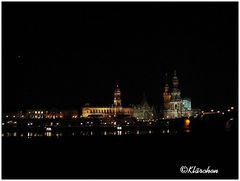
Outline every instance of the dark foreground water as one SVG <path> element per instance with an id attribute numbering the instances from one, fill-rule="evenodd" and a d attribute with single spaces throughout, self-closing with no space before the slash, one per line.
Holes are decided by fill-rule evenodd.
<path id="1" fill-rule="evenodd" d="M 145 132 L 137 132 L 133 134 L 122 130 L 113 132 L 84 132 L 52 133 L 25 132 L 23 133 L 13 132 L 9 133 L 5 132 L 2 136 L 2 177 L 6 179 L 15 178 L 53 178 L 58 179 L 81 178 L 130 178 L 140 179 L 163 178 L 237 178 L 238 168 L 238 152 L 237 135 L 232 132 L 213 132 L 215 131 L 193 133 L 168 131 L 164 132 L 162 130 L 158 132 L 149 130 L 145 130 Z M 181 166 L 196 166 L 206 170 L 209 165 L 211 169 L 218 169 L 218 174 L 184 174 L 180 172 Z"/>

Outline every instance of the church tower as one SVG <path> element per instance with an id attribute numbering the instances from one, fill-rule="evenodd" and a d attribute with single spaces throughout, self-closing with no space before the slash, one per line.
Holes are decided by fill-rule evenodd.
<path id="1" fill-rule="evenodd" d="M 171 94 L 170 94 L 168 82 L 167 77 L 167 72 L 165 75 L 166 77 L 164 91 L 163 95 L 164 103 L 164 110 L 166 110 L 170 109 Z"/>
<path id="2" fill-rule="evenodd" d="M 179 88 L 179 82 L 178 78 L 176 74 L 176 70 L 174 70 L 174 75 L 172 79 L 173 88 L 171 94 L 171 100 L 170 104 L 171 110 L 171 115 L 170 117 L 174 118 L 178 118 L 182 117 L 182 105 L 181 92 Z"/>
<path id="3" fill-rule="evenodd" d="M 121 99 L 121 92 L 119 86 L 117 85 L 115 90 L 114 93 L 114 99 L 113 103 L 114 107 L 121 107 L 122 106 Z"/>
<path id="4" fill-rule="evenodd" d="M 181 93 L 179 87 L 179 82 L 178 78 L 176 74 L 176 70 L 174 70 L 174 75 L 172 79 L 173 88 L 172 91 L 171 96 L 172 94 L 172 101 L 180 101 L 181 99 Z"/>

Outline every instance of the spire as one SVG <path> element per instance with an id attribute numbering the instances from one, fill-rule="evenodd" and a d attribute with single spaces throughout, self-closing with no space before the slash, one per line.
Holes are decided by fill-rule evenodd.
<path id="1" fill-rule="evenodd" d="M 145 106 L 144 105 L 148 106 L 147 97 L 146 99 L 146 94 L 147 93 L 143 92 L 143 98 L 141 104 L 141 106 Z"/>
<path id="2" fill-rule="evenodd" d="M 170 108 L 171 94 L 169 90 L 168 80 L 167 77 L 167 73 L 165 73 L 165 85 L 163 94 L 164 104 L 164 110 L 168 110 Z"/>
<path id="3" fill-rule="evenodd" d="M 174 70 L 174 75 L 172 79 L 173 86 L 174 88 L 178 88 L 179 83 L 178 78 L 176 74 L 176 70 Z"/>
<path id="4" fill-rule="evenodd" d="M 116 84 L 115 92 L 119 91 L 120 93 L 120 89 L 118 84 Z"/>
<path id="5" fill-rule="evenodd" d="M 165 73 L 165 88 L 164 86 L 165 92 L 168 92 L 169 90 L 168 82 L 167 77 L 167 73 Z"/>
<path id="6" fill-rule="evenodd" d="M 167 73 L 165 73 L 165 84 L 167 84 Z"/>
<path id="7" fill-rule="evenodd" d="M 146 93 L 144 91 L 143 94 L 143 101 L 146 102 L 147 101 L 146 97 Z"/>

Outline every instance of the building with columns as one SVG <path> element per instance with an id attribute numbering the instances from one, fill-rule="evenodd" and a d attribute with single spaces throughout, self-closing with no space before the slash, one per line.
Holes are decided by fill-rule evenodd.
<path id="1" fill-rule="evenodd" d="M 191 116 L 191 100 L 187 98 L 183 99 L 181 97 L 181 92 L 179 88 L 179 82 L 176 71 L 175 69 L 174 74 L 174 75 L 172 79 L 172 88 L 170 92 L 170 88 L 168 84 L 167 74 L 166 73 L 166 78 L 163 96 L 164 102 L 164 119 L 172 119 L 176 118 L 187 117 Z"/>
<path id="2" fill-rule="evenodd" d="M 119 86 L 117 85 L 114 92 L 113 99 L 113 105 L 108 107 L 92 107 L 88 105 L 82 108 L 82 117 L 86 117 L 84 118 L 91 117 L 97 117 L 108 118 L 120 116 L 132 117 L 133 115 L 133 109 L 130 107 L 124 107 L 122 106 L 121 93 Z"/>

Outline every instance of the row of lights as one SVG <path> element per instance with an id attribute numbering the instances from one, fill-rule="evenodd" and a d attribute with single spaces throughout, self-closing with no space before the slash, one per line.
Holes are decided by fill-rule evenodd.
<path id="1" fill-rule="evenodd" d="M 4 116 L 7 118 L 9 118 L 9 115 Z M 24 118 L 24 115 L 19 116 L 22 118 Z M 16 116 L 14 115 L 11 117 L 16 118 Z"/>
<path id="2" fill-rule="evenodd" d="M 232 107 L 226 111 L 230 112 L 235 109 L 234 108 L 234 107 Z M 222 111 L 217 110 L 219 111 L 216 112 L 220 114 L 221 112 Z M 211 112 L 214 112 L 214 109 L 211 109 Z M 202 111 L 200 112 L 203 114 L 206 112 Z M 226 113 L 222 112 L 222 114 L 224 115 Z"/>
<path id="3" fill-rule="evenodd" d="M 46 118 L 54 118 L 52 119 L 59 118 L 63 118 L 63 116 L 61 115 L 59 116 L 51 116 L 53 117 L 49 116 L 46 116 Z M 43 114 L 42 116 L 38 115 L 40 116 L 36 115 L 31 118 L 39 119 L 43 118 Z M 75 116 L 72 116 L 72 118 L 77 118 L 76 114 Z M 9 115 L 4 116 L 7 118 L 9 118 Z M 19 116 L 22 118 L 24 118 L 24 115 Z M 16 116 L 14 115 L 11 117 L 16 118 Z"/>

